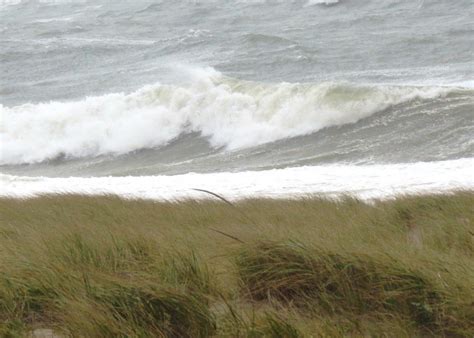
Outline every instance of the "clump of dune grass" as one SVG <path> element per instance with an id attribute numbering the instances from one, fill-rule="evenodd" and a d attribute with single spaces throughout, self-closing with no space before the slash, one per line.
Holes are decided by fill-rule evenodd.
<path id="1" fill-rule="evenodd" d="M 237 265 L 244 289 L 253 300 L 270 300 L 275 299 L 298 306 L 322 310 L 329 314 L 343 314 L 352 315 L 374 314 L 378 316 L 397 316 L 408 320 L 430 332 L 447 333 L 463 333 L 463 312 L 470 311 L 468 307 L 461 309 L 454 303 L 450 304 L 450 295 L 444 293 L 436 287 L 436 283 L 419 271 L 408 268 L 391 257 L 378 258 L 359 254 L 342 254 L 329 252 L 319 248 L 311 249 L 297 242 L 281 243 L 261 242 L 243 250 L 237 258 Z"/>
<path id="2" fill-rule="evenodd" d="M 46 233 L 43 229 L 31 238 L 17 238 L 14 230 L 6 235 L 8 244 L 3 248 L 6 255 L 2 261 L 4 269 L 0 275 L 0 315 L 4 322 L 1 333 L 16 336 L 22 329 L 39 325 L 56 328 L 66 335 L 79 333 L 88 336 L 115 337 L 121 335 L 136 336 L 189 337 L 207 337 L 215 331 L 215 320 L 209 308 L 208 295 L 213 288 L 206 267 L 202 265 L 195 253 L 186 249 L 178 253 L 162 252 L 155 241 L 129 233 L 116 233 L 108 227 L 87 231 L 79 226 Z M 18 251 L 18 245 L 29 246 L 29 251 Z"/>
<path id="3" fill-rule="evenodd" d="M 0 198 L 0 336 L 11 337 L 27 336 L 38 330 L 52 330 L 59 336 L 116 337 L 221 337 L 392 336 L 473 336 L 474 328 L 474 193 L 469 190 L 440 195 L 402 196 L 389 200 L 365 202 L 352 197 L 333 199 L 311 196 L 294 200 L 254 199 L 231 202 L 220 196 L 210 200 L 163 201 L 127 200 L 112 196 L 50 195 L 27 199 Z"/>
<path id="4" fill-rule="evenodd" d="M 171 288 L 141 287 L 126 286 L 122 285 L 103 287 L 99 290 L 92 291 L 90 302 L 102 310 L 102 320 L 90 319 L 95 324 L 91 328 L 91 336 L 98 333 L 102 336 L 117 336 L 125 333 L 132 336 L 139 335 L 145 335 L 175 337 L 206 337 L 211 335 L 214 331 L 215 326 L 213 317 L 206 302 L 197 295 L 190 294 L 178 289 Z M 75 320 L 72 316 L 71 323 L 72 328 L 76 324 Z M 87 319 L 87 311 L 93 310 L 86 308 L 84 315 Z M 74 309 L 74 301 L 70 304 Z M 80 332 L 82 326 L 77 328 Z"/>
<path id="5" fill-rule="evenodd" d="M 19 322 L 35 326 L 39 324 L 49 327 L 58 327 L 66 333 L 80 332 L 88 336 L 114 337 L 120 335 L 138 336 L 189 337 L 207 337 L 215 331 L 215 320 L 210 310 L 206 295 L 197 290 L 190 290 L 181 284 L 164 283 L 157 279 L 153 282 L 151 276 L 142 276 L 135 278 L 131 276 L 112 276 L 91 271 L 70 276 L 69 280 L 53 275 L 61 281 L 49 281 L 40 277 L 38 281 L 30 281 L 34 276 L 25 276 L 23 280 L 2 277 L 2 293 L 3 303 L 0 309 L 2 316 L 11 323 Z"/>

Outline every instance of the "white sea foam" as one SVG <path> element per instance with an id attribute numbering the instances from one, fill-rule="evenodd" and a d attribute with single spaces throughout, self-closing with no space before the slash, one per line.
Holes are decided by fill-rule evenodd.
<path id="1" fill-rule="evenodd" d="M 330 5 L 339 3 L 339 0 L 308 0 L 308 3 L 307 1 L 306 6 L 320 5 L 321 4 Z"/>
<path id="2" fill-rule="evenodd" d="M 360 166 L 350 165 L 334 165 L 280 169 L 253 172 L 198 174 L 194 173 L 174 176 L 106 177 L 82 178 L 40 178 L 0 175 L 0 196 L 25 197 L 49 193 L 113 194 L 133 198 L 168 199 L 197 198 L 207 198 L 210 196 L 192 189 L 204 189 L 218 193 L 229 199 L 237 199 L 249 197 L 294 197 L 315 194 L 331 195 L 350 194 L 364 199 L 379 198 L 389 198 L 399 194 L 422 193 L 434 192 L 438 193 L 458 189 L 474 189 L 474 177 L 471 172 L 474 165 L 474 159 L 461 159 L 449 161 L 402 164 Z"/>
<path id="3" fill-rule="evenodd" d="M 35 23 L 42 23 L 59 22 L 63 22 L 72 21 L 74 18 L 71 16 L 67 17 L 52 18 L 44 19 L 38 19 L 32 22 Z"/>
<path id="4" fill-rule="evenodd" d="M 61 156 L 74 158 L 110 154 L 124 154 L 138 149 L 161 146 L 184 133 L 197 132 L 208 138 L 213 147 L 224 147 L 231 150 L 253 146 L 286 138 L 312 133 L 326 127 L 353 123 L 391 106 L 412 100 L 434 98 L 448 94 L 454 88 L 438 87 L 367 86 L 330 83 L 315 84 L 273 83 L 248 82 L 225 77 L 213 69 L 193 69 L 191 82 L 183 86 L 158 84 L 146 86 L 131 94 L 116 93 L 97 97 L 90 97 L 74 102 L 54 102 L 7 107 L 0 105 L 0 139 L 1 143 L 0 164 L 15 164 L 39 162 Z"/>

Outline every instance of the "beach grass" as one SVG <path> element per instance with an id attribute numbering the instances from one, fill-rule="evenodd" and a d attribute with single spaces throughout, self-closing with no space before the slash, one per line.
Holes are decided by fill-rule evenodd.
<path id="1" fill-rule="evenodd" d="M 60 337 L 313 337 L 378 336 L 401 337 L 443 336 L 474 337 L 474 191 L 457 191 L 443 194 L 403 196 L 388 200 L 365 202 L 352 197 L 333 199 L 315 196 L 295 199 L 250 199 L 233 202 L 209 194 L 210 199 L 168 202 L 144 200 L 128 200 L 112 196 L 49 195 L 26 199 L 0 198 L 0 336 L 11 337 L 33 336 L 44 329 Z"/>

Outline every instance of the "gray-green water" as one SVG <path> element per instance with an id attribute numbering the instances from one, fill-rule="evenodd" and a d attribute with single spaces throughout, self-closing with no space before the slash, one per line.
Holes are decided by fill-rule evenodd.
<path id="1" fill-rule="evenodd" d="M 473 157 L 474 151 L 474 20 L 474 5 L 472 0 L 446 1 L 442 0 L 408 1 L 395 0 L 269 1 L 58 1 L 2 1 L 0 7 L 0 97 L 1 127 L 0 172 L 12 175 L 77 176 L 180 174 L 190 172 L 240 171 L 331 164 L 355 165 L 445 161 Z"/>

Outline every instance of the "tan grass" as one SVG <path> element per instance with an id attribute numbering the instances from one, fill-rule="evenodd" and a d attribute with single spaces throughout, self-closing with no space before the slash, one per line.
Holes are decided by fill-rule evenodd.
<path id="1" fill-rule="evenodd" d="M 0 336 L 25 336 L 37 329 L 52 329 L 56 335 L 102 337 L 129 336 L 198 337 L 219 336 L 262 337 L 348 336 L 474 336 L 474 191 L 459 191 L 442 195 L 404 196 L 391 200 L 366 203 L 353 198 L 330 200 L 314 196 L 296 200 L 252 199 L 230 204 L 220 199 L 196 201 L 164 202 L 141 200 L 125 200 L 112 196 L 54 195 L 22 200 L 0 197 Z"/>

